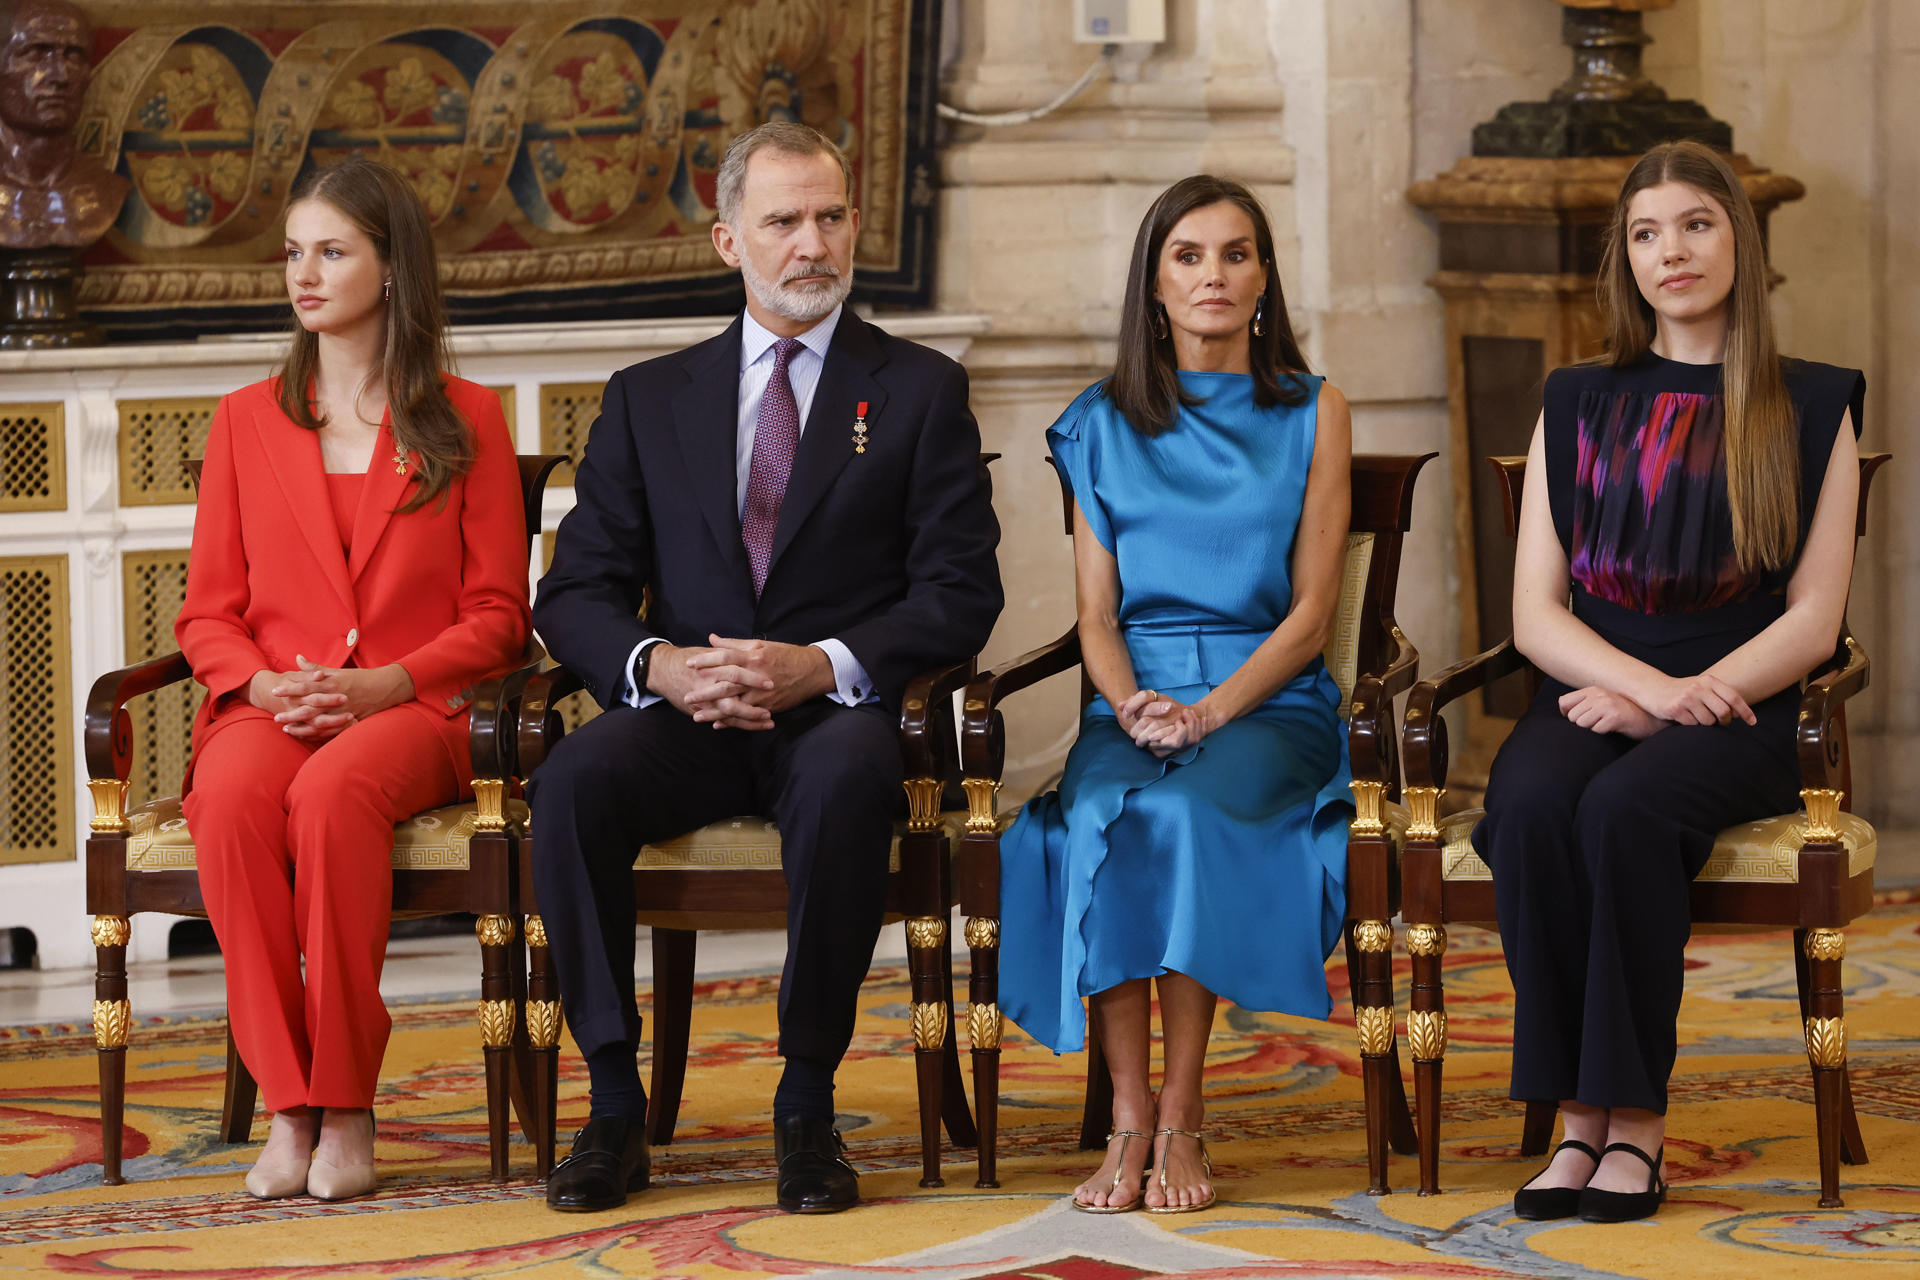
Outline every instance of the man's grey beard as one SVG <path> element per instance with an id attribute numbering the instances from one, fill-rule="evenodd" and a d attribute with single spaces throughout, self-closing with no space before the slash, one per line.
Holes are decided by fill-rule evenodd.
<path id="1" fill-rule="evenodd" d="M 813 270 L 822 274 L 831 273 L 834 277 L 826 287 L 796 288 L 789 284 L 776 284 L 758 272 L 750 256 L 742 252 L 740 259 L 742 276 L 751 293 L 766 309 L 786 319 L 804 323 L 817 322 L 829 314 L 847 298 L 854 282 L 851 267 L 844 275 L 827 263 L 814 264 Z"/>

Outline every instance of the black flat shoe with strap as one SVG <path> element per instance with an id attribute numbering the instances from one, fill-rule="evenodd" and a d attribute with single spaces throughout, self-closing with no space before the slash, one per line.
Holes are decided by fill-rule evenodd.
<path id="1" fill-rule="evenodd" d="M 1667 1196 L 1668 1187 L 1661 1173 L 1664 1146 L 1651 1158 L 1641 1149 L 1626 1143 L 1612 1143 L 1605 1147 L 1602 1156 L 1616 1152 L 1631 1153 L 1649 1166 L 1649 1180 L 1647 1189 L 1640 1192 L 1614 1192 L 1589 1186 L 1579 1197 L 1579 1214 L 1584 1221 L 1602 1223 L 1634 1221 L 1652 1216 Z"/>
<path id="2" fill-rule="evenodd" d="M 1544 1169 L 1513 1195 L 1514 1214 L 1522 1219 L 1538 1221 L 1572 1218 L 1580 1212 L 1583 1187 L 1533 1188 L 1532 1183 L 1545 1175 L 1548 1170 Z M 1574 1149 L 1593 1160 L 1596 1172 L 1602 1157 L 1590 1144 L 1568 1138 L 1557 1146 L 1549 1163 L 1563 1150 Z"/>

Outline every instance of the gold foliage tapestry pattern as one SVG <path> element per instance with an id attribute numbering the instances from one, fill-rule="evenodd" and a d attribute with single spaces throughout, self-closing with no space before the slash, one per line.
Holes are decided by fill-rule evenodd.
<path id="1" fill-rule="evenodd" d="M 935 0 L 547 0 L 539 4 L 437 0 L 264 4 L 252 0 L 140 1 L 87 7 L 96 24 L 96 65 L 79 129 L 81 145 L 133 182 L 117 225 L 87 254 L 81 306 L 120 333 L 156 328 L 168 314 L 202 330 L 286 323 L 280 228 L 288 193 L 304 170 L 362 151 L 406 175 L 430 214 L 455 319 L 506 321 L 688 313 L 731 306 L 739 284 L 710 247 L 716 168 L 730 138 L 765 119 L 798 119 L 823 131 L 850 154 L 862 217 L 857 296 L 915 306 L 929 302 L 933 58 L 938 38 Z"/>

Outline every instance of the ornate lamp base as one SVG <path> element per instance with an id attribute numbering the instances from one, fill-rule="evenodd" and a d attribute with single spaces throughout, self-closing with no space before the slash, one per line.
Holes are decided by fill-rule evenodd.
<path id="1" fill-rule="evenodd" d="M 75 306 L 75 287 L 80 270 L 71 248 L 53 247 L 39 249 L 0 251 L 0 349 L 50 348 L 97 345 L 105 341 L 103 328 L 80 319 Z"/>
<path id="2" fill-rule="evenodd" d="M 1550 102 L 1513 102 L 1473 130 L 1472 154 L 1477 157 L 1522 157 L 1540 159 L 1639 155 L 1661 143 L 1691 138 L 1726 153 L 1733 149 L 1731 126 L 1714 118 L 1699 102 L 1667 99 L 1665 92 L 1642 73 L 1642 51 L 1652 41 L 1643 28 L 1643 11 L 1670 7 L 1671 0 L 1559 0 L 1564 5 L 1563 42 L 1573 51 L 1573 74 L 1553 91 Z"/>
<path id="3" fill-rule="evenodd" d="M 1689 100 L 1565 100 L 1509 103 L 1494 118 L 1473 127 L 1472 155 L 1484 157 L 1523 157 L 1553 159 L 1580 156 L 1638 156 L 1657 144 L 1684 139 L 1696 140 L 1723 152 L 1732 151 L 1732 126 L 1713 117 L 1702 104 Z"/>

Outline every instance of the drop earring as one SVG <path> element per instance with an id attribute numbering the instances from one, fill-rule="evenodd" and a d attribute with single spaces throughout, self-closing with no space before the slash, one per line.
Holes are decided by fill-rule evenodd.
<path id="1" fill-rule="evenodd" d="M 1154 334 L 1157 339 L 1166 340 L 1170 335 L 1170 327 L 1167 315 L 1163 306 L 1156 306 L 1153 313 L 1152 324 Z"/>
<path id="2" fill-rule="evenodd" d="M 391 300 L 391 280 L 389 279 L 383 283 L 383 300 Z"/>
<path id="3" fill-rule="evenodd" d="M 1264 294 L 1256 303 L 1256 311 L 1252 323 L 1251 329 L 1253 336 L 1258 337 L 1264 336 Z"/>

